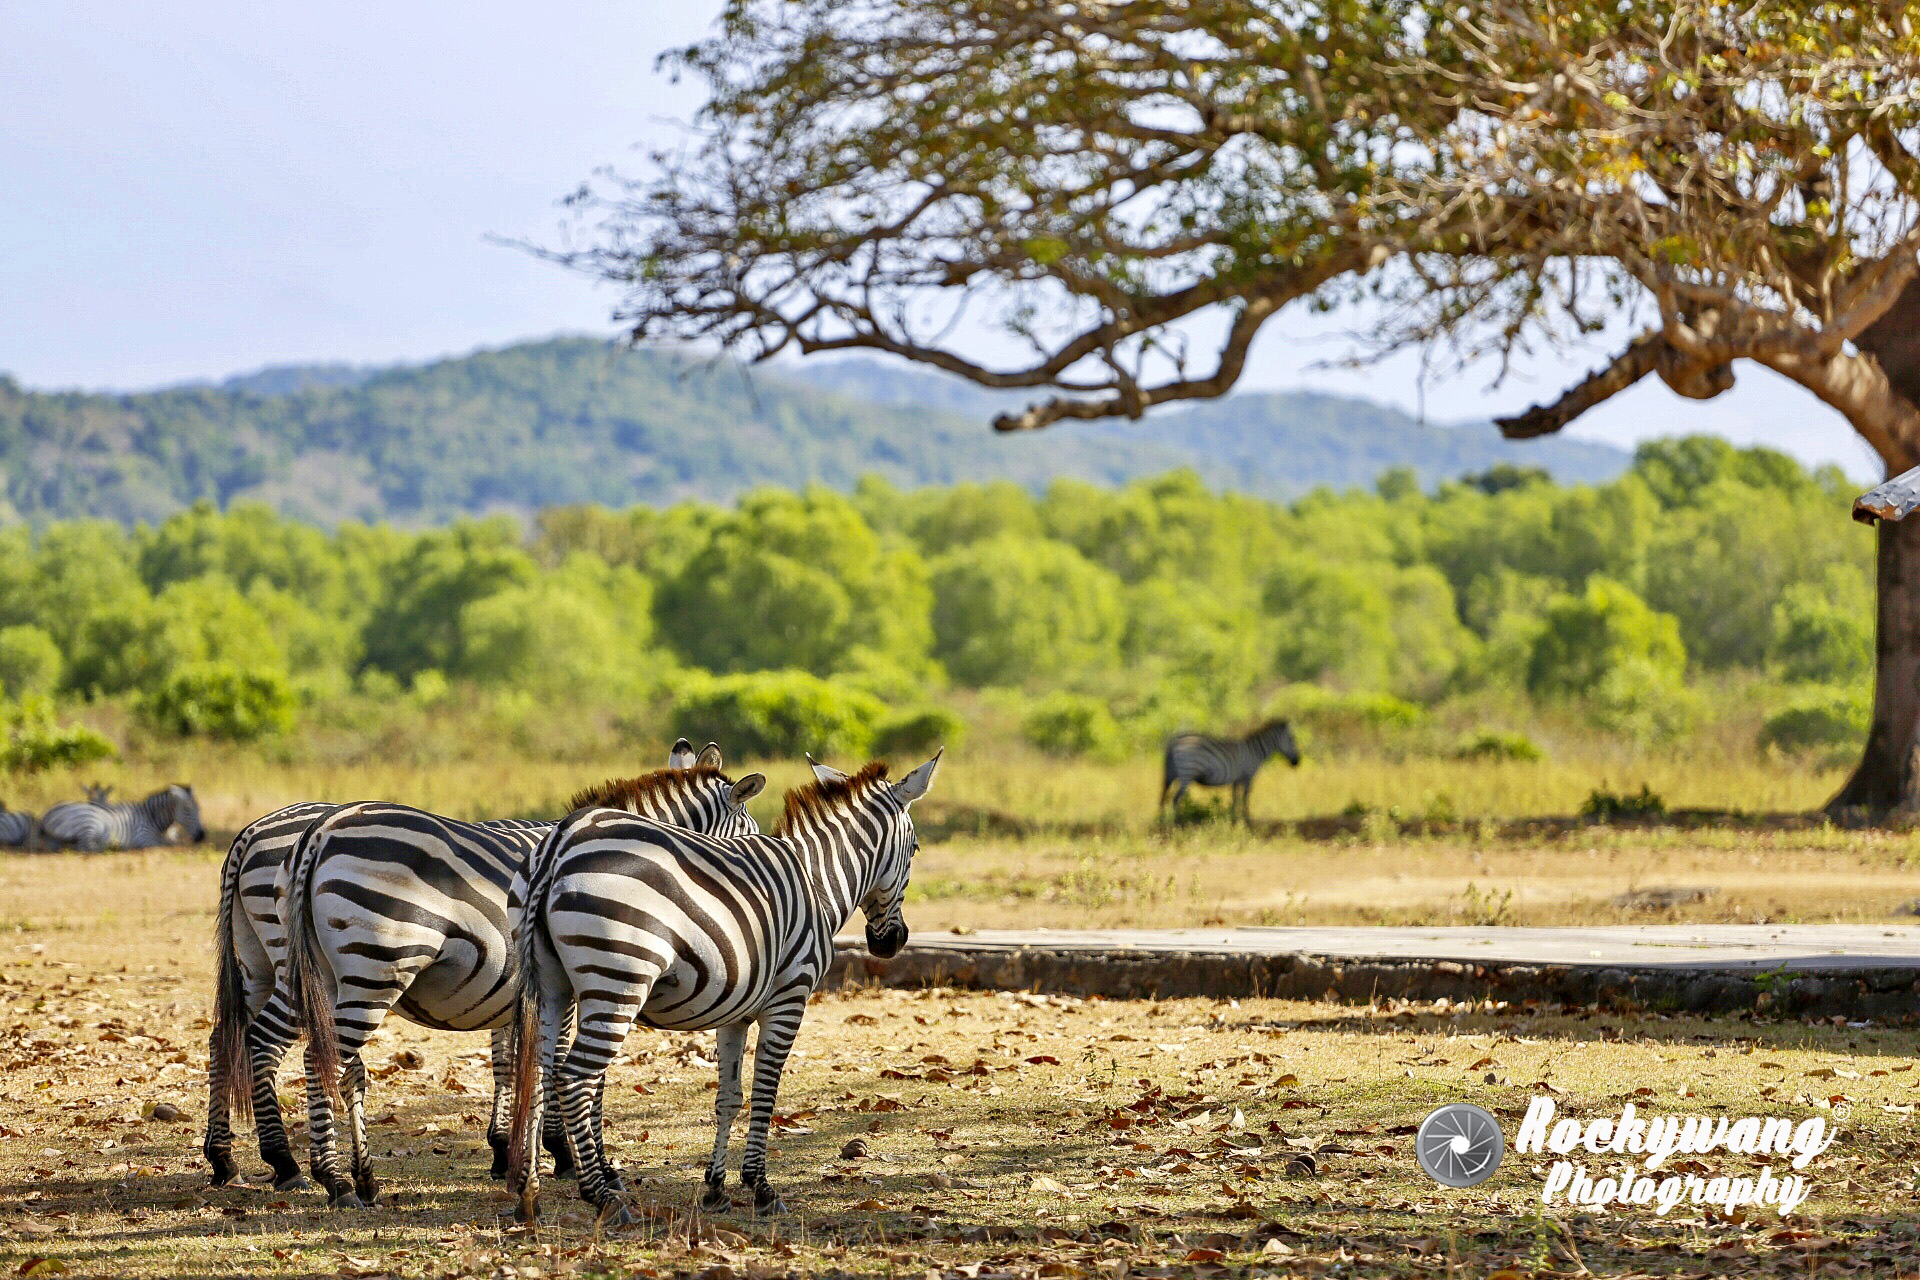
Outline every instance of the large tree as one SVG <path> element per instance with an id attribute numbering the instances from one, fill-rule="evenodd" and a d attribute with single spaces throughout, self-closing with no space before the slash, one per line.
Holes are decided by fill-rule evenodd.
<path id="1" fill-rule="evenodd" d="M 623 312 L 635 338 L 716 339 L 750 355 L 867 348 L 931 364 L 993 388 L 1050 388 L 1052 395 L 994 423 L 1009 431 L 1223 394 L 1237 382 L 1259 328 L 1290 303 L 1329 306 L 1372 292 L 1377 346 L 1452 346 L 1466 359 L 1590 332 L 1625 315 L 1643 329 L 1621 354 L 1558 400 L 1502 424 L 1516 437 L 1553 431 L 1652 372 L 1687 397 L 1725 392 L 1740 358 L 1767 364 L 1839 410 L 1895 470 L 1920 463 L 1920 286 L 1914 284 L 1920 166 L 1913 149 L 1919 57 L 1909 6 L 1766 0 L 1739 9 L 1693 0 L 1621 0 L 1612 4 L 1302 0 L 732 0 L 715 36 L 675 57 L 711 89 L 698 143 L 636 181 L 590 184 L 578 198 L 596 230 L 569 263 L 630 286 Z M 1886 810 L 1913 798 L 1920 705 L 1920 520 L 1880 531 L 1880 664 L 1873 733 L 1859 771 L 1834 803 Z M 999 324 L 1019 345 L 982 345 L 980 321 Z"/>
<path id="2" fill-rule="evenodd" d="M 1561 7 L 1500 0 L 1460 19 L 1446 54 L 1408 68 L 1430 93 L 1463 109 L 1435 146 L 1446 148 L 1446 168 L 1420 177 L 1429 199 L 1467 198 L 1484 211 L 1476 226 L 1507 228 L 1448 253 L 1419 256 L 1405 289 L 1407 324 L 1381 341 L 1485 341 L 1505 350 L 1528 333 L 1612 313 L 1634 319 L 1640 332 L 1614 357 L 1557 399 L 1499 423 L 1511 438 L 1547 434 L 1652 373 L 1683 397 L 1710 398 L 1732 388 L 1735 360 L 1751 360 L 1793 381 L 1842 414 L 1894 474 L 1920 464 L 1920 158 L 1914 153 L 1920 116 L 1920 39 L 1912 6 L 1774 2 L 1742 7 L 1666 0 Z M 1830 806 L 1881 813 L 1920 802 L 1920 524 L 1882 523 L 1878 536 L 1877 672 L 1874 717 L 1861 762 Z"/>

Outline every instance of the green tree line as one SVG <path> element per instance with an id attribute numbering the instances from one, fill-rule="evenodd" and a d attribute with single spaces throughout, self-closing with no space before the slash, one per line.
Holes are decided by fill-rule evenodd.
<path id="1" fill-rule="evenodd" d="M 1626 475 L 1602 486 L 1560 486 L 1538 471 L 1504 466 L 1423 492 L 1408 469 L 1387 470 L 1372 491 L 1318 491 L 1289 505 L 1213 490 L 1181 470 L 1113 489 L 1062 479 L 1037 497 L 1009 482 L 904 491 L 870 476 L 852 492 L 756 490 L 732 506 L 550 507 L 528 528 L 502 516 L 418 532 L 348 523 L 328 531 L 251 504 L 195 508 L 132 531 L 90 520 L 0 530 L 0 681 L 12 697 L 125 703 L 155 732 L 247 738 L 278 734 L 353 698 L 428 704 L 457 692 L 539 706 L 666 707 L 674 718 L 761 751 L 903 749 L 959 733 L 952 694 L 977 689 L 1017 710 L 1025 736 L 1052 751 L 1123 755 L 1182 725 L 1228 727 L 1277 708 L 1338 704 L 1390 719 L 1448 699 L 1494 694 L 1576 714 L 1599 731 L 1652 742 L 1687 733 L 1717 679 L 1745 672 L 1777 688 L 1771 740 L 1788 749 L 1845 741 L 1863 722 L 1872 662 L 1872 539 L 1846 518 L 1853 487 L 1835 468 L 1810 472 L 1785 455 L 1699 436 L 1642 445 Z"/>

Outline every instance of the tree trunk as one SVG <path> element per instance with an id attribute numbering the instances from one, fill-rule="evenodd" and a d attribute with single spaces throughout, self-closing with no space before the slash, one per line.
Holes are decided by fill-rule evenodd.
<path id="1" fill-rule="evenodd" d="M 1915 768 L 1920 736 L 1920 512 L 1903 522 L 1877 524 L 1877 598 L 1875 695 L 1868 741 L 1853 774 L 1825 808 L 1830 815 L 1844 809 L 1864 810 L 1875 819 L 1899 809 L 1920 807 L 1920 771 Z M 1894 391 L 1910 402 L 1920 404 L 1920 284 L 1909 284 L 1894 305 L 1862 334 L 1857 346 L 1877 359 Z"/>
<path id="2" fill-rule="evenodd" d="M 1877 606 L 1875 694 L 1871 727 L 1862 758 L 1849 780 L 1827 805 L 1827 811 L 1863 810 L 1875 819 L 1899 809 L 1920 809 L 1920 778 L 1916 774 L 1916 750 L 1920 733 L 1920 516 L 1903 521 L 1877 524 Z"/>

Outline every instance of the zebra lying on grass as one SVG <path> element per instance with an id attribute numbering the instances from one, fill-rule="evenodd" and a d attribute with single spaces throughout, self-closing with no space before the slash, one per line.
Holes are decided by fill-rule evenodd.
<path id="1" fill-rule="evenodd" d="M 497 1174 L 505 1174 L 505 1065 L 512 1050 L 519 976 L 509 914 L 508 888 L 537 843 L 555 829 L 552 823 L 528 823 L 515 830 L 452 821 L 397 804 L 367 803 L 339 806 L 311 825 L 285 866 L 288 957 L 272 998 L 249 1032 L 257 1114 L 272 1106 L 271 1087 L 281 1055 L 300 1029 L 308 1034 L 309 1167 L 336 1207 L 363 1207 L 378 1196 L 365 1129 L 367 1071 L 360 1051 L 390 1010 L 429 1028 L 493 1032 L 496 1092 L 490 1135 Z M 710 767 L 661 771 L 576 795 L 572 807 L 618 804 L 617 812 L 722 835 L 758 833 L 745 805 L 766 783 L 759 773 L 734 781 L 719 772 L 717 747 Z M 293 1167 L 283 1132 L 261 1123 L 262 1155 L 283 1175 Z M 344 1103 L 351 1177 L 342 1174 L 333 1134 L 333 1101 Z M 615 1175 L 603 1162 L 580 1169 L 600 1183 Z M 298 1030 L 276 1014 L 282 1006 L 298 1009 Z"/>
<path id="2" fill-rule="evenodd" d="M 11 810 L 0 802 L 0 847 L 26 848 L 32 840 L 36 825 L 34 815 L 27 812 Z"/>
<path id="3" fill-rule="evenodd" d="M 329 802 L 305 801 L 286 806 L 249 823 L 233 840 L 222 868 L 215 941 L 217 973 L 214 1024 L 209 1040 L 208 1088 L 209 1102 L 203 1152 L 212 1169 L 212 1185 L 223 1186 L 239 1181 L 241 1173 L 232 1155 L 231 1117 L 236 1111 L 243 1121 L 253 1117 L 253 1082 L 247 1032 L 273 993 L 276 974 L 285 968 L 286 948 L 279 904 L 285 885 L 275 885 L 287 857 L 312 823 L 336 806 Z M 690 743 L 682 737 L 668 755 L 670 768 L 691 768 L 697 759 Z M 286 1147 L 277 1101 L 269 1087 L 270 1108 L 261 1119 L 281 1134 L 273 1148 Z M 494 1076 L 503 1105 L 506 1093 L 508 1061 L 504 1046 L 497 1055 Z M 302 1177 L 291 1158 L 275 1172 L 281 1182 L 296 1185 Z M 504 1129 L 496 1153 L 497 1176 L 504 1176 Z M 528 824 L 509 820 L 503 829 L 524 829 Z M 708 744 L 715 760 L 719 749 Z"/>
<path id="4" fill-rule="evenodd" d="M 608 1177 L 603 1137 L 593 1117 L 606 1073 L 634 1022 L 677 1030 L 717 1029 L 716 1137 L 700 1208 L 717 1213 L 732 1207 L 725 1188 L 727 1138 L 742 1101 L 740 1074 L 749 1024 L 757 1024 L 752 1109 L 741 1176 L 757 1215 L 785 1212 L 765 1170 L 768 1132 L 783 1069 L 811 993 L 821 985 L 833 955 L 833 937 L 857 908 L 865 912 L 867 944 L 876 956 L 893 956 L 908 940 L 901 906 L 918 842 L 907 810 L 932 785 L 938 754 L 895 784 L 877 761 L 851 777 L 816 765 L 817 782 L 789 793 L 774 835 L 720 840 L 603 809 L 582 810 L 562 821 L 530 862 L 526 906 L 517 935 L 522 976 L 508 1188 L 519 1191 L 522 1220 L 537 1216 L 538 1177 L 531 1140 L 550 1093 L 557 1102 L 576 1161 L 580 1194 L 609 1222 L 631 1221 L 618 1184 Z M 568 1003 L 578 1002 L 578 1033 L 561 1054 Z"/>
<path id="5" fill-rule="evenodd" d="M 53 806 L 40 819 L 40 843 L 49 848 L 98 852 L 109 849 L 138 849 L 170 844 L 197 843 L 205 838 L 205 831 L 191 787 L 175 784 L 135 802 L 114 805 L 89 802 L 70 802 Z"/>
<path id="6" fill-rule="evenodd" d="M 1169 739 L 1165 750 L 1160 808 L 1164 811 L 1170 803 L 1176 808 L 1194 782 L 1211 787 L 1231 787 L 1229 813 L 1247 820 L 1251 781 L 1269 757 L 1278 753 L 1296 767 L 1301 759 L 1288 722 L 1276 719 L 1266 723 L 1243 739 L 1223 739 L 1195 733 L 1181 733 Z"/>

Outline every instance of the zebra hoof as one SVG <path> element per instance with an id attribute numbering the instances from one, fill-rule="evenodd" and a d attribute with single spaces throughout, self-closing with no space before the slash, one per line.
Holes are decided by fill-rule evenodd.
<path id="1" fill-rule="evenodd" d="M 300 1191 L 311 1190 L 315 1185 L 313 1181 L 303 1174 L 296 1172 L 277 1181 L 273 1184 L 276 1191 Z"/>
<path id="2" fill-rule="evenodd" d="M 363 1209 L 369 1207 L 352 1190 L 345 1190 L 330 1196 L 329 1207 L 335 1209 Z"/>
<path id="3" fill-rule="evenodd" d="M 710 1182 L 706 1185 L 706 1189 L 699 1203 L 700 1212 L 708 1214 L 723 1214 L 731 1211 L 733 1207 L 731 1199 L 725 1189 L 723 1184 Z"/>
<path id="4" fill-rule="evenodd" d="M 611 1198 L 603 1205 L 598 1215 L 598 1224 L 604 1227 L 623 1227 L 633 1225 L 637 1219 L 629 1207 L 620 1198 Z"/>
<path id="5" fill-rule="evenodd" d="M 764 1185 L 756 1190 L 753 1213 L 756 1218 L 783 1216 L 789 1212 L 781 1197 L 770 1187 Z"/>

